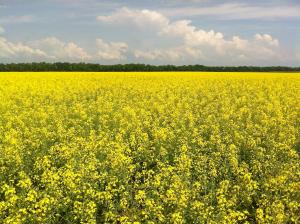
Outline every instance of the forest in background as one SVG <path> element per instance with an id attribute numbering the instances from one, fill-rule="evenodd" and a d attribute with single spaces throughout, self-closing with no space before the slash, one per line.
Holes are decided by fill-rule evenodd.
<path id="1" fill-rule="evenodd" d="M 73 63 L 63 62 L 51 63 L 41 62 L 39 63 L 12 63 L 6 64 L 0 63 L 0 72 L 32 71 L 40 72 L 45 71 L 76 71 L 99 72 L 119 72 L 142 71 L 146 72 L 157 71 L 201 71 L 210 72 L 208 71 L 217 72 L 300 72 L 300 67 L 271 66 L 266 67 L 248 66 L 215 66 L 193 65 L 182 65 L 178 66 L 174 65 L 159 65 L 137 64 L 125 64 L 105 65 L 89 63 Z"/>

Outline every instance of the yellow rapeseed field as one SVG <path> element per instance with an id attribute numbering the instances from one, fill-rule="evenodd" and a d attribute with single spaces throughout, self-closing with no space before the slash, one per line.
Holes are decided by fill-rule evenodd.
<path id="1" fill-rule="evenodd" d="M 291 73 L 177 73 L 0 73 L 0 223 L 130 223 L 134 224 L 143 223 L 151 224 L 164 223 L 300 223 L 300 137 L 300 74 Z"/>

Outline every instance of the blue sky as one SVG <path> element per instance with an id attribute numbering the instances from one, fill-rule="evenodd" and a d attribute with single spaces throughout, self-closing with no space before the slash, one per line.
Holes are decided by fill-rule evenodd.
<path id="1" fill-rule="evenodd" d="M 277 65 L 300 66 L 300 0 L 290 0 L 243 1 L 215 0 L 140 0 L 124 1 L 91 0 L 0 0 L 0 62 L 62 61 L 77 62 L 92 62 L 104 64 L 127 63 L 172 64 L 238 65 Z"/>

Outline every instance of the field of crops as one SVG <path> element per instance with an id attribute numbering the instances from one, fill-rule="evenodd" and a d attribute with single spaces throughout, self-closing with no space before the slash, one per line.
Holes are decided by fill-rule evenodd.
<path id="1" fill-rule="evenodd" d="M 1 73 L 0 78 L 0 223 L 150 223 L 299 223 L 300 205 L 300 74 L 265 73 L 87 73 Z"/>

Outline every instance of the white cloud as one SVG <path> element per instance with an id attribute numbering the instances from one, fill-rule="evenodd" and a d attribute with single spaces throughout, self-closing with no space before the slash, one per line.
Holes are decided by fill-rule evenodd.
<path id="1" fill-rule="evenodd" d="M 197 49 L 186 46 L 178 46 L 180 47 L 175 47 L 167 49 L 156 49 L 148 51 L 136 50 L 135 49 L 134 55 L 137 59 L 158 60 L 168 61 L 175 62 L 175 63 L 179 61 L 186 61 L 190 58 L 204 58 L 200 49 Z"/>
<path id="2" fill-rule="evenodd" d="M 91 58 L 91 57 L 85 50 L 74 43 L 72 42 L 64 42 L 55 37 L 49 37 L 33 42 L 32 41 L 31 45 L 37 48 L 41 49 L 45 52 L 47 52 L 47 54 L 50 59 L 57 60 L 63 60 L 74 61 L 87 60 Z"/>
<path id="3" fill-rule="evenodd" d="M 161 34 L 164 35 L 177 36 L 182 38 L 187 46 L 199 46 L 203 45 L 216 46 L 223 44 L 224 41 L 222 33 L 213 31 L 214 30 L 208 31 L 197 29 L 195 26 L 191 25 L 191 21 L 185 20 L 181 20 L 171 23 L 162 30 Z"/>
<path id="4" fill-rule="evenodd" d="M 126 43 L 122 42 L 106 42 L 100 38 L 96 40 L 96 45 L 98 49 L 97 56 L 98 58 L 106 60 L 120 60 L 125 59 L 125 57 L 124 53 L 126 53 L 128 49 L 128 45 Z"/>
<path id="5" fill-rule="evenodd" d="M 39 49 L 31 47 L 22 43 L 14 43 L 7 40 L 6 38 L 0 37 L 0 58 L 9 59 L 22 59 L 27 60 L 28 58 L 33 59 L 42 59 L 46 57 L 47 57 L 46 53 Z"/>
<path id="6" fill-rule="evenodd" d="M 42 39 L 33 41 L 26 43 L 14 43 L 10 41 L 3 37 L 0 37 L 0 59 L 4 59 L 7 61 L 17 61 L 21 62 L 36 61 L 68 61 L 72 62 L 83 61 L 94 61 L 98 59 L 105 60 L 121 60 L 126 59 L 126 53 L 128 49 L 128 45 L 123 42 L 106 42 L 100 38 L 96 40 L 96 46 L 97 52 L 90 54 L 76 44 L 72 42 L 65 42 L 55 37 L 49 37 Z"/>
<path id="7" fill-rule="evenodd" d="M 97 19 L 99 22 L 111 24 L 122 25 L 135 25 L 141 28 L 160 27 L 164 27 L 169 23 L 169 19 L 157 12 L 144 9 L 145 10 L 134 10 L 124 7 L 122 8 L 117 10 L 113 13 L 111 15 L 103 16 L 98 16 Z"/>
<path id="8" fill-rule="evenodd" d="M 212 16 L 215 18 L 224 20 L 233 19 L 260 19 L 293 18 L 300 18 L 300 6 L 296 5 L 288 6 L 289 5 L 281 6 L 275 6 L 269 5 L 255 6 L 247 4 L 235 3 L 226 3 L 212 6 L 202 7 L 192 6 L 194 7 L 184 7 L 168 8 L 160 10 L 161 13 L 167 16 Z"/>
<path id="9" fill-rule="evenodd" d="M 273 38 L 271 35 L 267 34 L 256 34 L 255 36 L 255 40 L 271 45 L 275 46 L 279 46 L 279 42 L 278 40 Z"/>
<path id="10" fill-rule="evenodd" d="M 147 10 L 147 14 L 144 10 L 131 10 L 127 8 L 116 11 L 108 16 L 102 17 L 98 17 L 99 21 L 117 25 L 129 23 L 133 24 L 147 31 L 150 25 L 156 28 L 156 34 L 158 38 L 172 39 L 176 39 L 180 42 L 175 46 L 166 48 L 142 49 L 135 49 L 134 56 L 141 61 L 143 59 L 151 61 L 169 61 L 181 63 L 187 61 L 197 61 L 208 62 L 219 61 L 222 63 L 234 63 L 241 61 L 244 63 L 250 63 L 256 60 L 269 61 L 280 60 L 281 55 L 280 52 L 279 41 L 268 34 L 256 34 L 252 39 L 244 39 L 237 36 L 230 38 L 225 38 L 223 34 L 212 30 L 208 31 L 200 29 L 192 25 L 191 21 L 187 20 L 182 20 L 172 21 L 165 16 L 157 12 Z"/>
<path id="11" fill-rule="evenodd" d="M 50 61 L 85 61 L 91 59 L 91 56 L 82 48 L 71 42 L 66 43 L 54 37 L 50 37 L 35 41 L 27 43 L 15 43 L 10 41 L 3 37 L 0 37 L 0 58 L 5 59 L 9 61 Z"/>

